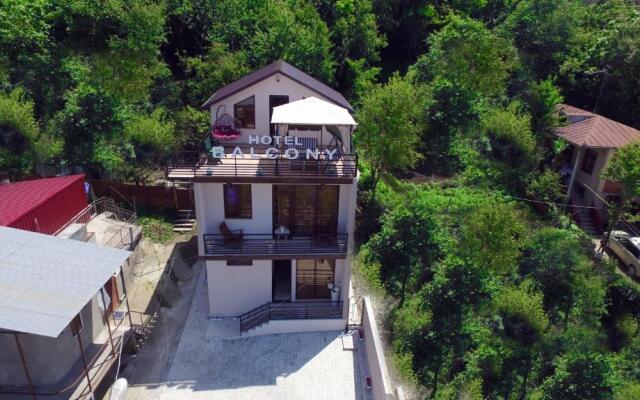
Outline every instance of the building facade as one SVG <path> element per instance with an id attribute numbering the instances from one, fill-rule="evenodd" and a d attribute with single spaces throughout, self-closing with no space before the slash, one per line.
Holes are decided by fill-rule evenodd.
<path id="1" fill-rule="evenodd" d="M 351 287 L 350 258 L 352 253 L 357 187 L 357 168 L 351 138 L 355 123 L 349 113 L 351 106 L 339 93 L 281 60 L 218 90 L 203 106 L 211 112 L 213 128 L 199 154 L 178 157 L 168 163 L 168 178 L 193 181 L 196 210 L 199 255 L 206 261 L 210 317 L 232 317 L 240 319 L 240 330 L 244 334 L 343 329 L 348 319 Z M 224 129 L 232 134 L 225 138 Z"/>
<path id="2" fill-rule="evenodd" d="M 560 115 L 565 116 L 569 124 L 556 130 L 556 134 L 568 143 L 568 147 L 563 154 L 565 164 L 562 168 L 562 172 L 568 179 L 568 191 L 567 196 L 573 205 L 595 207 L 589 211 L 583 208 L 578 211 L 580 221 L 582 225 L 593 227 L 595 233 L 603 230 L 607 219 L 606 205 L 619 200 L 621 187 L 618 183 L 607 180 L 602 176 L 608 163 L 618 149 L 630 143 L 640 142 L 640 131 L 633 128 L 591 112 L 568 105 L 563 104 L 558 107 Z"/>

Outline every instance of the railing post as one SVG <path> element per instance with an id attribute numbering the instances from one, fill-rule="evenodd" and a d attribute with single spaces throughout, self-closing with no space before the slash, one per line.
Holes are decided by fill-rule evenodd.
<path id="1" fill-rule="evenodd" d="M 275 175 L 278 176 L 279 174 L 279 161 L 278 163 L 279 157 L 276 157 L 275 160 Z"/>
<path id="2" fill-rule="evenodd" d="M 237 155 L 234 155 L 234 169 L 235 175 L 233 176 L 237 176 L 238 175 L 237 170 Z"/>

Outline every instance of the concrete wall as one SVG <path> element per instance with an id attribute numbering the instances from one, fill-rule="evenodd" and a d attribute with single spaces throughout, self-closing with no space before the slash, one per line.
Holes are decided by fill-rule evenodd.
<path id="1" fill-rule="evenodd" d="M 57 338 L 28 334 L 19 334 L 19 338 L 34 385 L 55 385 L 69 373 L 74 365 L 79 372 L 80 361 L 80 351 L 77 339 L 72 336 L 71 330 L 68 325 Z M 24 385 L 28 384 L 13 334 L 0 334 L 0 385 Z M 79 334 L 88 360 L 97 351 L 98 346 L 93 344 L 94 340 L 107 328 L 103 318 L 103 311 L 98 307 L 101 302 L 99 292 L 89 301 L 81 311 L 84 327 Z M 131 268 L 127 261 L 124 267 L 125 279 L 127 279 Z"/>
<path id="2" fill-rule="evenodd" d="M 327 331 L 335 331 L 344 330 L 346 326 L 346 319 L 315 319 L 313 320 L 272 320 L 265 324 L 241 334 L 241 336 L 246 337 L 286 333 L 308 332 Z"/>
<path id="3" fill-rule="evenodd" d="M 237 316 L 272 300 L 272 262 L 268 260 L 254 260 L 252 266 L 227 266 L 225 261 L 217 261 L 207 260 L 206 264 L 210 315 L 214 317 L 224 317 Z"/>
<path id="4" fill-rule="evenodd" d="M 70 371 L 74 364 L 80 360 L 80 352 L 77 340 L 71 335 L 71 330 L 68 326 L 56 339 L 38 335 L 24 334 L 18 335 L 34 385 L 49 385 L 57 383 Z M 28 384 L 13 334 L 0 334 L 0 385 L 24 385 Z M 84 323 L 84 328 L 80 333 L 85 350 L 89 350 L 93 340 L 95 332 L 99 328 L 95 326 L 94 311 L 97 307 L 92 299 L 83 309 L 81 313 Z"/>
<path id="5" fill-rule="evenodd" d="M 372 382 L 373 400 L 379 400 L 394 399 L 392 386 L 384 353 L 384 350 L 378 329 L 374 311 L 369 297 L 365 297 L 364 304 L 362 327 L 364 334 L 368 368 Z"/>

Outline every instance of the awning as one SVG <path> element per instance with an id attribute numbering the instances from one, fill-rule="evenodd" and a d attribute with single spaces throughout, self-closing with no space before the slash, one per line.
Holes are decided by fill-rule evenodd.
<path id="1" fill-rule="evenodd" d="M 331 125 L 356 126 L 357 124 L 347 109 L 326 101 L 314 97 L 310 97 L 305 99 L 300 100 L 273 108 L 273 113 L 271 123 L 294 125 Z"/>
<path id="2" fill-rule="evenodd" d="M 69 324 L 73 319 L 129 257 L 131 252 L 43 234 L 0 226 L 0 329 L 41 335 L 56 338 Z"/>

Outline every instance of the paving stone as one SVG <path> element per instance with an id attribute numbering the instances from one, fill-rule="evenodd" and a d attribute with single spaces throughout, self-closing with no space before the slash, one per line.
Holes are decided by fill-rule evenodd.
<path id="1" fill-rule="evenodd" d="M 258 399 L 263 400 L 277 399 L 286 400 L 365 400 L 369 397 L 362 387 L 360 368 L 356 353 L 352 350 L 344 350 L 340 332 L 316 332 L 270 335 L 228 339 L 231 335 L 217 335 L 220 324 L 225 324 L 224 330 L 229 328 L 227 321 L 212 321 L 207 318 L 207 293 L 204 279 L 201 275 L 190 311 L 176 354 L 160 397 L 161 400 L 203 399 L 214 400 Z"/>

